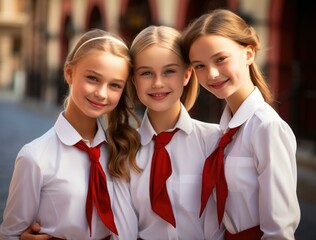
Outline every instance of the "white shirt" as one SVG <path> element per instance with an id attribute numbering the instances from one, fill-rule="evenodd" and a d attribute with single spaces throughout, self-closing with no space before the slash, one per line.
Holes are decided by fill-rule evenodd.
<path id="1" fill-rule="evenodd" d="M 38 222 L 41 226 L 41 231 L 56 237 L 67 239 L 85 240 L 90 239 L 102 239 L 110 234 L 110 231 L 105 227 L 94 208 L 92 223 L 92 234 L 91 238 L 86 218 L 85 207 L 87 194 L 90 164 L 87 153 L 72 146 L 82 139 L 78 132 L 74 129 L 61 113 L 58 118 L 53 128 L 52 128 L 42 136 L 27 144 L 20 151 L 17 157 L 9 191 L 6 208 L 5 207 L 3 222 L 0 229 L 0 239 L 19 239 L 19 235 L 34 221 Z M 107 176 L 107 182 L 111 201 L 113 197 L 113 186 L 112 181 L 106 170 L 106 161 L 108 154 L 106 143 L 100 147 L 101 153 L 100 162 Z M 104 130 L 98 120 L 98 130 L 92 143 L 85 141 L 87 145 L 93 147 L 106 140 Z"/>
<path id="2" fill-rule="evenodd" d="M 116 212 L 121 211 L 125 218 L 119 225 L 125 227 L 123 231 L 119 229 L 120 234 L 125 232 L 120 239 L 128 240 L 137 238 L 137 220 L 138 222 L 138 237 L 143 239 L 156 240 L 178 239 L 179 240 L 201 240 L 206 239 L 204 232 L 204 214 L 199 218 L 202 174 L 205 158 L 212 152 L 216 146 L 219 138 L 219 130 L 218 125 L 206 123 L 191 119 L 185 108 L 181 105 L 181 113 L 179 119 L 174 128 L 180 129 L 173 137 L 171 141 L 166 147 L 171 159 L 172 165 L 172 174 L 167 181 L 167 188 L 176 221 L 176 228 L 159 217 L 151 208 L 149 193 L 149 188 L 151 165 L 154 148 L 154 142 L 151 138 L 156 134 L 149 120 L 146 111 L 139 132 L 141 136 L 141 147 L 137 155 L 137 163 L 143 170 L 141 174 L 131 171 L 131 184 L 121 181 L 114 180 L 114 188 L 117 200 L 115 204 Z M 224 230 L 218 228 L 216 211 L 210 215 L 208 227 L 211 233 L 208 233 L 209 239 L 221 239 Z M 124 223 L 125 220 L 129 224 L 128 229 Z M 211 205 L 215 207 L 215 200 Z"/>
<path id="3" fill-rule="evenodd" d="M 296 140 L 294 135 L 288 124 L 281 119 L 274 109 L 265 102 L 259 90 L 256 88 L 246 100 L 242 104 L 232 118 L 227 105 L 220 121 L 220 127 L 224 133 L 229 128 L 233 128 L 241 125 L 233 140 L 226 150 L 227 155 L 225 161 L 225 173 L 229 191 L 223 221 L 225 226 L 229 232 L 234 233 L 259 225 L 264 234 L 263 239 L 268 239 L 287 240 L 294 239 L 294 233 L 298 225 L 300 218 L 300 211 L 296 191 L 297 176 L 296 159 L 295 155 L 296 151 Z"/>

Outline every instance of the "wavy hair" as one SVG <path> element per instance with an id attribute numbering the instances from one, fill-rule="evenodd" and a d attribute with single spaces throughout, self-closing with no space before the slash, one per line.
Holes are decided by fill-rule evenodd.
<path id="1" fill-rule="evenodd" d="M 139 172 L 141 171 L 136 162 L 136 154 L 140 146 L 140 137 L 135 127 L 131 126 L 134 124 L 139 125 L 140 121 L 134 111 L 135 107 L 132 101 L 128 90 L 131 83 L 131 59 L 128 48 L 123 40 L 116 35 L 99 29 L 94 29 L 87 32 L 81 36 L 74 48 L 67 57 L 65 64 L 74 65 L 89 53 L 89 51 L 97 49 L 103 51 L 108 52 L 116 56 L 123 58 L 129 64 L 130 70 L 127 82 L 117 106 L 112 112 L 108 113 L 105 119 L 107 127 L 106 132 L 109 150 L 109 157 L 107 165 L 109 173 L 114 177 L 130 180 L 130 168 Z M 67 98 L 65 101 L 65 105 L 67 105 Z"/>

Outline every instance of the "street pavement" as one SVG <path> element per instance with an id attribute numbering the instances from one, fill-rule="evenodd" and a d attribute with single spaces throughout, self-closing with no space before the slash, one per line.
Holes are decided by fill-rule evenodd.
<path id="1" fill-rule="evenodd" d="M 0 222 L 2 222 L 2 217 L 8 192 L 10 182 L 14 166 L 15 159 L 18 152 L 24 144 L 40 136 L 45 132 L 52 127 L 61 109 L 61 108 L 40 103 L 33 100 L 23 99 L 19 99 L 10 93 L 0 92 Z M 316 240 L 316 234 L 316 158 L 313 153 L 315 144 L 298 141 L 301 146 L 298 151 L 298 193 L 301 209 L 301 221 L 299 227 L 296 232 L 296 240 Z"/>
<path id="2" fill-rule="evenodd" d="M 20 100 L 10 93 L 0 92 L 0 220 L 2 223 L 2 217 L 8 192 L 9 186 L 13 171 L 15 159 L 19 150 L 21 149 L 23 145 L 40 136 L 53 126 L 59 110 L 57 107 L 51 107 L 38 104 L 33 101 L 24 99 Z"/>

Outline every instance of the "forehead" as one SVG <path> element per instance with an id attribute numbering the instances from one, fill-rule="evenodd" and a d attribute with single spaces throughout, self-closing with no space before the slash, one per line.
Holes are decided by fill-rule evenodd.
<path id="1" fill-rule="evenodd" d="M 110 52 L 102 50 L 98 50 L 94 49 L 89 51 L 79 59 L 78 64 L 84 64 L 93 65 L 97 63 L 102 64 L 119 64 L 117 63 L 124 65 L 128 63 L 128 62 L 124 57 L 118 56 Z"/>
<path id="2" fill-rule="evenodd" d="M 190 48 L 189 54 L 191 58 L 192 57 L 196 55 L 202 55 L 207 53 L 221 51 L 230 51 L 234 50 L 241 49 L 241 46 L 234 41 L 228 38 L 222 36 L 211 34 L 207 35 L 205 35 L 200 37 L 196 40 L 193 43 Z"/>
<path id="3" fill-rule="evenodd" d="M 172 50 L 168 48 L 161 46 L 157 44 L 153 44 L 145 48 L 139 53 L 136 55 L 135 60 L 135 65 L 140 65 L 146 64 L 144 65 L 149 65 L 157 63 L 163 63 L 167 64 L 174 63 L 181 63 L 182 61 L 181 57 L 178 55 Z"/>
<path id="4" fill-rule="evenodd" d="M 74 65 L 77 65 L 77 69 L 81 69 L 83 71 L 87 69 L 98 73 L 101 75 L 110 75 L 114 78 L 123 79 L 127 78 L 128 72 L 129 74 L 129 69 L 130 69 L 128 61 L 124 58 L 105 51 L 99 50 L 91 50 L 82 58 Z"/>

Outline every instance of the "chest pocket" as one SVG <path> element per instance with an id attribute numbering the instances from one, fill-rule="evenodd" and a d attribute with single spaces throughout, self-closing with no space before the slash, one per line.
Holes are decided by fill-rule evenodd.
<path id="1" fill-rule="evenodd" d="M 228 187 L 229 191 L 234 192 L 242 192 L 250 190 L 256 188 L 258 179 L 257 181 L 258 176 L 256 167 L 255 166 L 254 159 L 250 157 L 235 157 L 227 156 L 225 162 L 225 174 Z"/>
<path id="2" fill-rule="evenodd" d="M 198 175 L 184 175 L 186 176 L 181 176 L 180 183 L 180 203 L 184 209 L 185 208 L 187 211 L 194 212 L 199 212 L 200 205 L 201 187 L 202 178 Z"/>

